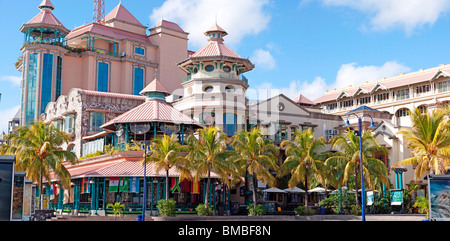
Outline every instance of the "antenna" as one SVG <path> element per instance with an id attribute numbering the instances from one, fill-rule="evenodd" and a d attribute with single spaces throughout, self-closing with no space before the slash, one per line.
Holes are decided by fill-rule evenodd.
<path id="1" fill-rule="evenodd" d="M 105 0 L 94 0 L 93 18 L 93 22 L 96 23 L 104 23 L 105 15 Z"/>

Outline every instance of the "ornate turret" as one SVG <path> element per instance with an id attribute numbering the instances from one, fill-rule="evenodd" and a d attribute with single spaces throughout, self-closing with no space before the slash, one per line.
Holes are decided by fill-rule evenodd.
<path id="1" fill-rule="evenodd" d="M 224 41 L 223 37 L 227 36 L 228 34 L 225 30 L 220 27 L 219 25 L 215 24 L 207 31 L 204 34 L 209 37 L 209 40 L 207 41 Z"/>
<path id="2" fill-rule="evenodd" d="M 231 136 L 246 126 L 246 91 L 249 86 L 247 80 L 242 74 L 255 68 L 252 62 L 248 59 L 243 58 L 224 44 L 224 37 L 229 34 L 216 23 L 204 33 L 208 38 L 208 43 L 203 47 L 184 61 L 178 64 L 178 67 L 185 71 L 187 75 L 182 84 L 184 91 L 184 96 L 173 103 L 175 108 L 177 108 L 184 113 L 193 117 L 204 125 L 215 125 L 221 128 L 227 135 Z"/>
<path id="3" fill-rule="evenodd" d="M 20 29 L 25 35 L 25 43 L 38 43 L 53 44 L 62 45 L 64 41 L 66 35 L 70 32 L 51 12 L 55 9 L 50 0 L 43 0 L 38 7 L 41 11 L 40 13 L 33 18 L 27 23 L 22 25 Z"/>
<path id="4" fill-rule="evenodd" d="M 39 119 L 41 114 L 43 114 L 48 103 L 57 99 L 62 94 L 62 83 L 64 55 L 67 51 L 65 47 L 65 37 L 70 31 L 51 13 L 55 8 L 50 0 L 43 0 L 39 6 L 40 12 L 27 23 L 22 25 L 20 30 L 24 35 L 24 44 L 21 49 L 25 65 L 21 67 L 24 72 L 24 79 L 22 87 L 21 122 L 24 125 Z"/>

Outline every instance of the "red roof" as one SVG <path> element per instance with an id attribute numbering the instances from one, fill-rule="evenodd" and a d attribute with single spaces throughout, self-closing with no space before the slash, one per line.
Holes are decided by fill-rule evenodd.
<path id="1" fill-rule="evenodd" d="M 101 126 L 101 128 L 115 130 L 114 123 L 138 123 L 161 122 L 192 125 L 202 126 L 200 123 L 185 115 L 171 106 L 171 105 L 164 101 L 154 100 L 147 100 L 146 102 L 123 114 L 119 116 L 105 124 Z"/>
<path id="2" fill-rule="evenodd" d="M 105 18 L 105 22 L 108 22 L 109 20 L 116 19 L 124 22 L 131 23 L 136 25 L 143 26 L 120 2 L 119 5 L 114 8 Z"/>
<path id="3" fill-rule="evenodd" d="M 135 157 L 112 157 L 109 160 L 103 161 L 97 163 L 83 164 L 67 167 L 72 179 L 87 177 L 96 177 L 100 176 L 113 177 L 137 177 L 144 176 L 144 166 L 141 161 L 143 154 L 139 153 L 139 155 Z M 153 162 L 147 161 L 146 170 L 146 175 L 149 177 L 162 177 L 166 175 L 165 170 L 157 172 L 155 166 Z M 179 177 L 180 173 L 176 167 L 174 167 L 169 170 L 169 177 Z M 219 176 L 212 172 L 210 176 L 216 178 Z M 51 175 L 52 181 L 56 181 L 55 175 Z"/>
<path id="4" fill-rule="evenodd" d="M 52 9 L 53 11 L 54 7 L 50 0 L 43 0 L 39 6 L 39 8 L 46 7 L 48 7 Z"/>
<path id="5" fill-rule="evenodd" d="M 27 23 L 28 24 L 42 24 L 53 25 L 65 28 L 61 22 L 51 13 L 54 8 L 50 0 L 43 0 L 39 7 L 42 11 Z M 50 8 L 45 8 L 45 7 L 49 7 Z"/>
<path id="6" fill-rule="evenodd" d="M 86 33 L 92 33 L 101 35 L 109 37 L 120 40 L 127 39 L 135 40 L 136 41 L 146 43 L 151 43 L 148 37 L 144 35 L 141 35 L 129 32 L 111 27 L 95 23 L 90 23 L 92 24 L 85 25 L 77 28 L 73 30 L 68 34 L 66 38 L 71 39 Z"/>
<path id="7" fill-rule="evenodd" d="M 242 59 L 242 57 L 240 56 L 220 41 L 209 41 L 209 43 L 191 56 L 192 57 L 213 57 L 222 56 Z"/>
<path id="8" fill-rule="evenodd" d="M 161 92 L 167 94 L 165 95 L 170 95 L 170 94 L 164 86 L 156 79 L 155 79 L 139 93 L 142 95 L 144 95 L 149 92 Z"/>
<path id="9" fill-rule="evenodd" d="M 184 32 L 184 30 L 177 24 L 169 21 L 163 20 L 159 22 L 155 27 L 163 27 L 178 31 Z"/>
<path id="10" fill-rule="evenodd" d="M 349 96 L 354 96 L 358 91 L 360 89 L 368 93 L 372 92 L 376 86 L 381 86 L 382 88 L 391 89 L 410 85 L 433 80 L 436 75 L 441 72 L 450 72 L 450 65 L 446 65 L 437 67 L 408 74 L 402 74 L 402 75 L 390 78 L 386 78 L 379 81 L 368 83 L 358 86 L 353 86 L 337 90 L 327 92 L 322 96 L 314 100 L 313 102 L 318 103 L 316 104 L 331 101 L 335 101 L 340 95 L 345 94 Z"/>
<path id="11" fill-rule="evenodd" d="M 216 24 L 214 25 L 206 32 L 205 33 L 206 37 L 207 35 L 208 37 L 209 33 L 214 32 L 218 32 L 222 33 L 222 37 L 228 35 L 228 34 L 224 29 L 219 26 L 219 25 Z"/>
<path id="12" fill-rule="evenodd" d="M 300 94 L 300 95 L 293 99 L 294 102 L 299 103 L 313 105 L 315 105 L 315 103 L 306 97 Z"/>
<path id="13" fill-rule="evenodd" d="M 103 92 L 88 90 L 81 90 L 81 89 L 79 90 L 83 93 L 81 94 L 89 95 L 107 97 L 118 98 L 129 99 L 140 100 L 144 101 L 145 99 L 145 97 L 143 96 L 135 95 L 123 94 L 119 93 Z"/>

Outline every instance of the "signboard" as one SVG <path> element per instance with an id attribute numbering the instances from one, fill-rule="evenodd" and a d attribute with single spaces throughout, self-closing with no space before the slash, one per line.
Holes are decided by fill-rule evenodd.
<path id="1" fill-rule="evenodd" d="M 24 210 L 24 199 L 25 177 L 25 172 L 15 172 L 14 177 L 13 199 L 12 208 L 12 215 L 11 219 L 15 221 L 21 221 L 23 220 Z"/>
<path id="2" fill-rule="evenodd" d="M 392 189 L 394 190 L 390 190 L 391 194 L 391 206 L 398 206 L 402 205 L 403 201 L 403 190 L 399 189 Z"/>
<path id="3" fill-rule="evenodd" d="M 374 192 L 372 191 L 367 191 L 366 193 L 367 201 L 366 205 L 370 206 L 373 205 L 374 201 Z"/>
<path id="4" fill-rule="evenodd" d="M 0 221 L 11 221 L 12 198 L 13 186 L 14 170 L 15 156 L 0 156 Z"/>
<path id="5" fill-rule="evenodd" d="M 428 175 L 429 205 L 430 205 L 429 212 L 429 217 L 431 220 L 444 221 L 450 221 L 450 175 Z"/>

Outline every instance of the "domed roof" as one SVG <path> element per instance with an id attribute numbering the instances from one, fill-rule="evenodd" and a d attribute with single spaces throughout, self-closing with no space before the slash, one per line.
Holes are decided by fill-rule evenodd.
<path id="1" fill-rule="evenodd" d="M 22 32 L 29 27 L 41 26 L 45 26 L 58 29 L 59 30 L 63 32 L 68 33 L 69 31 L 51 12 L 55 9 L 53 5 L 50 0 L 43 0 L 39 6 L 38 7 L 41 11 L 40 13 L 33 18 L 27 23 L 22 26 L 21 30 Z"/>

